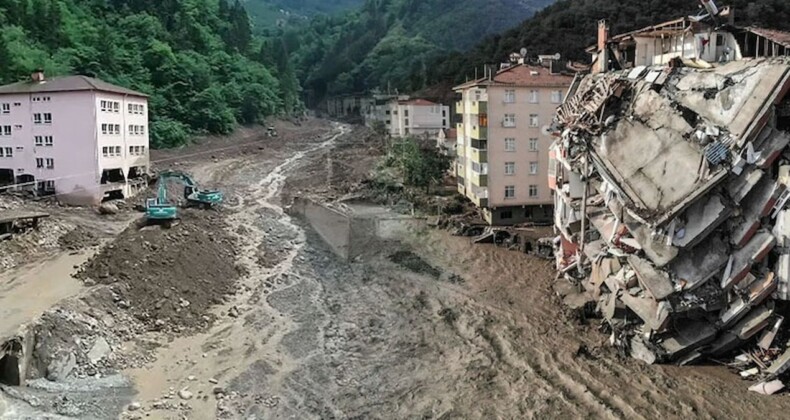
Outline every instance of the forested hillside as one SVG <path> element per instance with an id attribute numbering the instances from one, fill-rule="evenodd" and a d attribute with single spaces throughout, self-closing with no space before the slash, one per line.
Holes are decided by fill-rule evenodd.
<path id="1" fill-rule="evenodd" d="M 432 72 L 431 65 L 437 58 L 453 50 L 464 50 L 490 34 L 497 33 L 519 23 L 553 0 L 367 0 L 360 9 L 341 17 L 318 16 L 306 27 L 284 30 L 274 42 L 280 42 L 289 51 L 304 87 L 317 97 L 329 94 L 368 90 L 376 88 L 410 90 L 424 85 Z"/>
<path id="2" fill-rule="evenodd" d="M 151 95 L 150 101 L 152 146 L 166 147 L 184 144 L 190 132 L 229 133 L 237 123 L 254 123 L 269 115 L 293 110 L 298 104 L 298 84 L 281 49 L 274 50 L 252 36 L 249 19 L 241 3 L 224 0 L 3 0 L 0 4 L 0 82 L 6 83 L 24 79 L 34 68 L 43 67 L 48 75 L 82 74 L 95 77 Z"/>
<path id="3" fill-rule="evenodd" d="M 539 12 L 532 18 L 505 33 L 488 38 L 466 53 L 454 52 L 443 56 L 432 62 L 433 71 L 429 73 L 427 85 L 445 84 L 461 82 L 474 75 L 474 68 L 481 68 L 486 63 L 499 63 L 510 53 L 526 47 L 531 55 L 560 53 L 566 58 L 579 61 L 586 61 L 590 58 L 584 53 L 584 48 L 595 43 L 597 34 L 597 23 L 601 18 L 610 21 L 613 35 L 686 15 L 697 14 L 698 4 L 697 0 L 561 0 Z M 731 4 L 735 10 L 736 24 L 748 25 L 753 24 L 771 28 L 790 29 L 790 3 L 786 0 L 730 0 L 719 4 Z"/>
<path id="4" fill-rule="evenodd" d="M 309 19 L 320 14 L 334 15 L 351 10 L 363 4 L 364 0 L 242 0 L 244 5 L 250 16 L 257 31 L 261 32 L 285 24 L 305 25 Z"/>

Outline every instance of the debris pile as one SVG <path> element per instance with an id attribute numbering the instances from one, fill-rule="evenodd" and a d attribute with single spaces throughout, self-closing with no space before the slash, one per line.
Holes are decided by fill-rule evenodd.
<path id="1" fill-rule="evenodd" d="M 790 368 L 790 352 L 786 351 L 784 310 L 790 297 L 790 212 L 784 208 L 790 196 L 790 101 L 790 59 L 781 58 L 733 61 L 707 70 L 679 66 L 639 67 L 576 78 L 567 101 L 556 113 L 561 136 L 552 147 L 550 182 L 555 189 L 555 257 L 558 270 L 596 306 L 611 331 L 611 342 L 630 355 L 650 363 L 673 362 L 683 364 L 744 353 L 737 365 L 750 377 L 771 381 Z M 775 390 L 775 383 L 759 388 Z"/>
<path id="2" fill-rule="evenodd" d="M 88 284 L 104 284 L 112 286 L 114 303 L 120 308 L 127 311 L 142 322 L 151 330 L 179 333 L 202 328 L 210 322 L 209 308 L 222 302 L 225 296 L 233 293 L 233 284 L 243 273 L 243 268 L 235 264 L 235 243 L 230 233 L 224 233 L 216 225 L 225 223 L 220 215 L 211 212 L 186 210 L 181 212 L 182 222 L 170 229 L 164 230 L 157 226 L 140 229 L 131 227 L 119 235 L 116 241 L 81 268 L 77 276 Z"/>

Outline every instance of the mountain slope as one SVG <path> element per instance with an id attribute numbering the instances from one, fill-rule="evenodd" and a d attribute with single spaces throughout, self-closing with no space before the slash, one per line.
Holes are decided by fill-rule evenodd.
<path id="1" fill-rule="evenodd" d="M 243 8 L 226 0 L 5 0 L 0 3 L 0 84 L 24 79 L 36 68 L 43 67 L 49 76 L 72 74 L 88 75 L 149 94 L 152 145 L 159 147 L 176 146 L 186 141 L 190 132 L 228 133 L 239 123 L 255 123 L 265 116 L 293 109 L 299 89 L 289 82 L 288 66 L 268 60 L 257 61 L 251 57 L 258 54 L 260 42 L 251 36 L 248 16 Z"/>
<path id="2" fill-rule="evenodd" d="M 254 24 L 260 32 L 286 23 L 293 24 L 304 24 L 310 18 L 320 14 L 333 15 L 351 10 L 363 4 L 365 0 L 241 0 L 248 11 Z"/>
<path id="3" fill-rule="evenodd" d="M 693 0 L 619 0 L 615 2 L 608 0 L 560 0 L 514 28 L 500 35 L 488 38 L 466 53 L 447 53 L 433 62 L 427 85 L 445 84 L 461 82 L 474 75 L 474 68 L 480 69 L 485 63 L 500 63 L 512 52 L 527 48 L 531 55 L 561 53 L 564 58 L 586 62 L 589 58 L 584 52 L 584 48 L 595 43 L 597 34 L 597 23 L 601 18 L 609 21 L 613 34 L 629 31 L 683 16 L 696 14 L 698 9 L 697 2 Z M 736 24 L 752 24 L 786 30 L 790 29 L 790 3 L 786 0 L 731 0 L 725 3 L 734 6 Z"/>
<path id="4" fill-rule="evenodd" d="M 369 90 L 374 88 L 408 90 L 423 86 L 432 70 L 428 67 L 432 61 L 450 51 L 465 49 L 487 36 L 516 24 L 553 0 L 367 0 L 360 9 L 341 17 L 316 17 L 306 28 L 288 29 L 281 32 L 279 40 L 292 55 L 292 59 L 305 88 L 319 98 L 325 95 Z"/>

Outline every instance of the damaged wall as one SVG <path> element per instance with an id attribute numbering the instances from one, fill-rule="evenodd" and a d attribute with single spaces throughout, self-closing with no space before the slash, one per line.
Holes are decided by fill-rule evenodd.
<path id="1" fill-rule="evenodd" d="M 639 68 L 586 76 L 556 115 L 563 136 L 554 144 L 557 201 L 564 202 L 555 215 L 558 270 L 565 274 L 564 279 L 578 285 L 604 316 L 612 333 L 612 342 L 631 355 L 649 362 L 689 363 L 713 356 L 718 358 L 741 348 L 758 348 L 765 367 L 785 350 L 786 344 L 775 338 L 783 335 L 782 323 L 790 273 L 790 259 L 786 245 L 790 232 L 788 210 L 783 210 L 790 194 L 790 172 L 789 136 L 783 117 L 790 81 L 790 60 L 781 58 L 729 62 L 707 70 L 684 67 Z M 580 177 L 587 182 L 584 197 L 569 195 L 569 184 Z M 584 217 L 582 224 L 568 218 L 577 212 Z"/>

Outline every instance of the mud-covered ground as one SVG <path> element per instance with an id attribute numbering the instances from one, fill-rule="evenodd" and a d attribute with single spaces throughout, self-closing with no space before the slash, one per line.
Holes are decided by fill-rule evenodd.
<path id="1" fill-rule="evenodd" d="M 412 229 L 398 241 L 379 241 L 358 259 L 348 262 L 337 259 L 306 222 L 283 211 L 291 197 L 309 193 L 339 196 L 352 191 L 374 165 L 377 146 L 360 140 L 360 131 L 313 121 L 309 134 L 278 145 L 254 146 L 239 155 L 228 151 L 211 159 L 171 157 L 194 173 L 201 183 L 225 189 L 229 201 L 214 223 L 195 222 L 202 229 L 220 228 L 233 255 L 220 255 L 226 268 L 239 275 L 228 289 L 226 279 L 216 279 L 219 299 L 213 307 L 203 306 L 193 316 L 208 316 L 206 323 L 184 331 L 150 331 L 130 309 L 118 308 L 136 328 L 109 339 L 110 352 L 100 364 L 101 379 L 88 375 L 58 392 L 79 403 L 70 405 L 56 399 L 36 409 L 77 417 L 170 418 L 344 419 L 459 418 L 781 418 L 790 407 L 790 395 L 763 397 L 746 391 L 747 384 L 721 366 L 686 367 L 648 366 L 615 355 L 594 320 L 581 321 L 563 309 L 551 286 L 555 274 L 548 262 L 489 245 L 472 245 L 468 240 L 425 228 Z M 110 280 L 134 272 L 125 282 L 143 281 L 146 265 L 114 268 L 94 260 L 96 267 L 107 267 Z M 190 281 L 214 273 L 173 263 L 171 275 Z M 189 250 L 204 246 L 206 241 L 179 237 L 179 258 L 189 260 Z M 167 242 L 167 230 L 142 233 L 143 241 L 158 246 Z M 17 412 L 33 412 L 28 401 L 6 397 Z M 92 336 L 77 357 L 84 360 L 96 345 Z M 195 253 L 196 263 L 214 265 L 208 256 Z M 168 276 L 167 264 L 157 265 L 157 276 Z M 94 334 L 110 334 L 107 325 L 95 327 Z M 85 382 L 100 389 L 87 397 Z M 117 359 L 118 372 L 105 369 Z M 108 303 L 94 317 L 106 316 Z M 151 319 L 170 319 L 166 311 Z M 102 280 L 101 291 L 115 284 Z M 37 390 L 37 401 L 49 401 Z M 139 364 L 128 355 L 140 355 Z M 178 315 L 167 322 L 180 323 Z"/>

